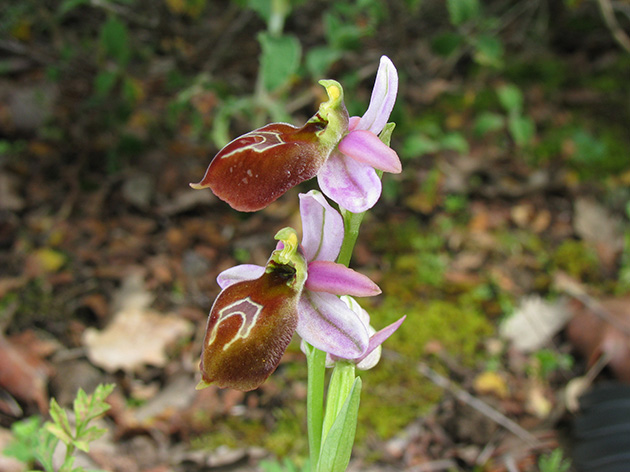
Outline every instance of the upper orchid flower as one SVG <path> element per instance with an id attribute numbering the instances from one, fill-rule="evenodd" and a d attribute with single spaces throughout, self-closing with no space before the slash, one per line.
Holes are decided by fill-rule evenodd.
<path id="1" fill-rule="evenodd" d="M 388 120 L 397 95 L 398 77 L 394 64 L 384 55 L 381 60 L 369 107 L 363 117 L 349 119 L 343 99 L 343 88 L 335 80 L 322 80 L 318 82 L 325 87 L 329 99 L 320 105 L 318 112 L 301 128 L 283 123 L 270 124 L 239 137 L 229 143 L 214 157 L 201 181 L 190 186 L 197 189 L 209 187 L 219 197 L 239 211 L 254 211 L 264 208 L 294 186 L 319 174 L 319 183 L 324 193 L 343 207 L 353 212 L 365 211 L 375 204 L 381 194 L 381 181 L 375 169 L 397 173 L 401 171 L 400 161 L 396 153 L 378 138 Z"/>
<path id="2" fill-rule="evenodd" d="M 301 248 L 297 248 L 297 239 L 292 229 L 286 228 L 276 237 L 281 240 L 266 267 L 248 264 L 236 266 L 221 273 L 216 280 L 222 289 L 210 313 L 202 359 L 203 386 L 215 383 L 220 386 L 248 390 L 258 387 L 278 365 L 281 356 L 295 331 L 308 343 L 339 358 L 358 359 L 370 349 L 370 328 L 338 295 L 371 296 L 380 293 L 380 289 L 369 278 L 335 262 L 343 240 L 344 231 L 342 218 L 326 201 L 322 194 L 316 191 L 300 195 L 300 209 L 303 225 L 303 236 Z"/>
<path id="3" fill-rule="evenodd" d="M 368 109 L 362 117 L 352 117 L 349 121 L 349 133 L 342 139 L 337 148 L 323 165 L 318 174 L 318 183 L 323 192 L 342 207 L 354 213 L 364 212 L 374 206 L 380 197 L 382 187 L 380 178 L 375 169 L 399 174 L 402 169 L 397 153 L 381 141 L 378 137 L 386 125 L 396 100 L 398 85 L 398 76 L 395 66 L 387 56 L 382 55 Z"/>

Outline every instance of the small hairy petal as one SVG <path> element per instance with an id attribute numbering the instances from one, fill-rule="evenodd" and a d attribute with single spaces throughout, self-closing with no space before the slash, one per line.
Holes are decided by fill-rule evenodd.
<path id="1" fill-rule="evenodd" d="M 307 261 L 326 260 L 332 261 L 337 258 L 343 241 L 344 233 L 343 221 L 340 214 L 330 206 L 323 195 L 314 189 L 306 194 L 300 194 L 300 211 L 303 230 L 302 245 Z"/>
<path id="2" fill-rule="evenodd" d="M 340 264 L 329 261 L 315 261 L 308 264 L 308 277 L 305 286 L 308 290 L 332 293 L 338 295 L 348 295 L 364 297 L 377 295 L 381 292 L 380 288 L 371 280 L 366 276 Z"/>
<path id="3" fill-rule="evenodd" d="M 381 180 L 374 169 L 368 165 L 346 156 L 339 152 L 334 152 L 321 169 L 318 175 L 318 183 L 324 194 L 344 208 L 354 213 L 361 213 L 373 207 L 379 199 L 382 188 Z"/>
<path id="4" fill-rule="evenodd" d="M 345 303 L 336 296 L 325 292 L 313 292 L 304 290 L 298 304 L 298 317 L 297 332 L 305 341 L 318 349 L 339 357 L 348 359 L 357 358 L 364 354 L 369 344 L 369 333 L 360 319 Z"/>
<path id="5" fill-rule="evenodd" d="M 370 103 L 366 112 L 361 119 L 356 129 L 368 130 L 377 135 L 381 132 L 388 120 L 395 103 L 398 87 L 398 75 L 395 67 L 391 60 L 386 56 L 382 56 L 380 62 L 371 97 Z"/>
<path id="6" fill-rule="evenodd" d="M 403 169 L 399 158 L 396 152 L 380 140 L 376 135 L 369 131 L 361 130 L 354 130 L 344 137 L 338 146 L 339 150 L 346 155 L 356 160 L 367 164 L 377 169 L 392 173 L 400 173 Z"/>
<path id="7" fill-rule="evenodd" d="M 217 282 L 221 289 L 224 289 L 238 282 L 256 279 L 263 275 L 265 271 L 265 267 L 251 264 L 242 264 L 225 270 L 220 273 L 217 278 Z"/>

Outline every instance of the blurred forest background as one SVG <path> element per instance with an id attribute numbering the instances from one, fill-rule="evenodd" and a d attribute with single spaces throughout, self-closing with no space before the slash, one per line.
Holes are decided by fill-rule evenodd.
<path id="1" fill-rule="evenodd" d="M 98 423 L 106 431 L 74 465 L 114 471 L 301 471 L 307 454 L 305 415 L 306 362 L 295 339 L 275 374 L 258 390 L 247 393 L 209 388 L 196 392 L 198 360 L 207 314 L 218 291 L 216 274 L 238 263 L 264 264 L 274 246 L 273 234 L 287 224 L 300 229 L 296 194 L 316 185 L 308 181 L 259 213 L 240 215 L 207 191 L 192 191 L 187 183 L 199 181 L 214 154 L 232 138 L 274 120 L 303 124 L 325 98 L 317 79 L 334 78 L 343 84 L 351 116 L 366 109 L 380 55 L 387 54 L 398 67 L 401 91 L 391 119 L 397 123 L 392 142 L 403 162 L 403 174 L 384 176 L 384 196 L 365 219 L 351 266 L 379 283 L 384 293 L 365 304 L 377 329 L 407 314 L 403 327 L 386 342 L 381 364 L 363 375 L 364 389 L 352 470 L 564 471 L 579 465 L 571 443 L 577 396 L 592 384 L 630 381 L 630 39 L 629 0 L 355 0 L 8 0 L 0 4 L 0 428 L 0 470 L 21 471 L 36 463 L 37 434 L 47 417 L 50 397 L 69 409 L 80 387 L 90 394 L 99 384 L 114 383 L 109 412 Z"/>

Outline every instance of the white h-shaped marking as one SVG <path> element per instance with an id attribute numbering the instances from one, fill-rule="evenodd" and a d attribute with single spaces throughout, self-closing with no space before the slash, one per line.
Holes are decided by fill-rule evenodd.
<path id="1" fill-rule="evenodd" d="M 242 323 L 234 337 L 222 347 L 224 351 L 235 341 L 240 338 L 245 339 L 250 335 L 252 329 L 256 323 L 259 315 L 263 309 L 263 305 L 255 302 L 249 297 L 246 298 L 240 299 L 221 309 L 212 330 L 207 346 L 210 346 L 215 340 L 219 325 L 228 318 L 234 316 L 240 316 L 242 319 Z"/>

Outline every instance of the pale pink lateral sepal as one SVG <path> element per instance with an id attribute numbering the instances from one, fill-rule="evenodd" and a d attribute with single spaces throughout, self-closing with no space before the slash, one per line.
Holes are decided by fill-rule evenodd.
<path id="1" fill-rule="evenodd" d="M 362 370 L 366 370 L 370 369 L 376 365 L 380 359 L 381 351 L 381 344 L 395 332 L 405 320 L 406 316 L 400 317 L 400 319 L 375 333 L 370 338 L 368 348 L 364 354 L 356 360 L 358 369 Z"/>
<path id="2" fill-rule="evenodd" d="M 308 343 L 316 348 L 336 356 L 349 359 L 361 357 L 369 347 L 369 333 L 359 317 L 337 296 L 329 293 L 321 292 L 314 292 L 305 290 L 298 304 L 298 318 L 297 333 Z"/>
<path id="3" fill-rule="evenodd" d="M 319 185 L 323 192 L 342 207 L 354 213 L 361 213 L 373 207 L 380 197 L 382 186 L 381 181 L 376 172 L 371 166 L 346 156 L 339 152 L 335 152 L 329 158 L 321 169 L 317 177 Z"/>

